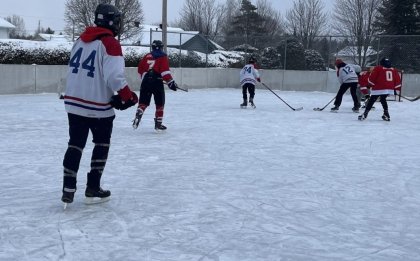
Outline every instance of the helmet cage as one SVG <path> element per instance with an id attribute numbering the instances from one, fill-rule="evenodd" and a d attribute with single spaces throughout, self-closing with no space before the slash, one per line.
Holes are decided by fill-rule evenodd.
<path id="1" fill-rule="evenodd" d="M 163 45 L 162 41 L 158 40 L 154 40 L 152 43 L 152 50 L 156 50 L 160 49 L 160 51 L 163 47 Z"/>
<path id="2" fill-rule="evenodd" d="M 114 6 L 109 4 L 99 4 L 96 9 L 95 12 L 95 18 L 94 23 L 99 27 L 107 28 L 113 32 L 114 36 L 116 36 L 121 32 L 122 20 L 122 15 L 120 11 Z"/>

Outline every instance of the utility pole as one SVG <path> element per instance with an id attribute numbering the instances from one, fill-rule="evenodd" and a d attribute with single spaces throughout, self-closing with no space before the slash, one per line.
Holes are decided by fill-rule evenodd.
<path id="1" fill-rule="evenodd" d="M 120 31 L 117 37 L 118 41 L 120 41 L 122 31 L 123 28 L 122 27 L 124 20 L 123 22 L 124 18 L 124 15 L 122 15 L 120 23 L 120 27 L 119 31 Z M 119 2 L 120 2 L 119 0 L 115 0 L 115 7 L 119 10 L 120 10 L 120 6 Z"/>
<path id="2" fill-rule="evenodd" d="M 72 22 L 72 40 L 74 43 L 75 39 L 75 22 L 73 18 L 71 18 Z"/>
<path id="3" fill-rule="evenodd" d="M 166 54 L 167 52 L 167 0 L 162 0 L 162 42 L 164 46 L 164 50 Z"/>

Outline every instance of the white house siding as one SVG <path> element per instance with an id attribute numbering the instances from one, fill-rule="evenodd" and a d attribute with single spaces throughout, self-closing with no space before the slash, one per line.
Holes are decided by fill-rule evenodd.
<path id="1" fill-rule="evenodd" d="M 9 39 L 8 29 L 6 28 L 0 28 L 0 39 Z"/>
<path id="2" fill-rule="evenodd" d="M 8 39 L 9 37 L 9 31 L 10 29 L 15 28 L 15 26 L 2 18 L 0 18 L 0 39 Z"/>

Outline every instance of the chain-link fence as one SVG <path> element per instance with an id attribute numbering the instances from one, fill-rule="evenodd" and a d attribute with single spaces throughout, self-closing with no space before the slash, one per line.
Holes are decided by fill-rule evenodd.
<path id="1" fill-rule="evenodd" d="M 218 67 L 241 68 L 250 55 L 256 58 L 260 67 L 266 69 L 303 70 L 319 71 L 334 70 L 334 62 L 337 57 L 348 63 L 357 64 L 364 68 L 376 65 L 383 56 L 390 59 L 395 67 L 408 73 L 414 73 L 420 71 L 420 35 L 411 36 L 399 35 L 382 35 L 372 36 L 367 43 L 362 44 L 362 39 L 358 45 L 356 37 L 346 36 L 319 36 L 302 39 L 290 36 L 265 35 L 233 37 L 224 37 L 220 36 L 210 37 L 193 32 L 179 31 L 181 32 L 167 32 L 167 45 L 172 67 Z M 148 47 L 153 40 L 162 40 L 162 31 L 150 31 L 149 35 L 141 44 Z"/>

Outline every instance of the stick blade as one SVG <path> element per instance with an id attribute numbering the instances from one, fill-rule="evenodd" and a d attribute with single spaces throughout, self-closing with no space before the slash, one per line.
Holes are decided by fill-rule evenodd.
<path id="1" fill-rule="evenodd" d="M 322 111 L 322 109 L 320 108 L 313 108 L 314 111 Z"/>
<path id="2" fill-rule="evenodd" d="M 299 111 L 303 110 L 303 107 L 298 107 L 300 108 L 295 108 L 294 111 Z"/>

